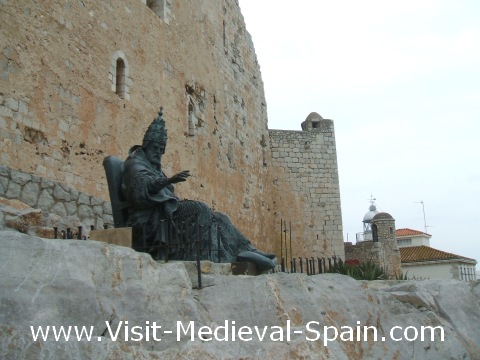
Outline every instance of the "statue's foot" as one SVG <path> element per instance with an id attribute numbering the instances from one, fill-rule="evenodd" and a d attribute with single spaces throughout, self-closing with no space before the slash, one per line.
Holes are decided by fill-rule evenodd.
<path id="1" fill-rule="evenodd" d="M 256 266 L 258 271 L 261 272 L 273 269 L 276 265 L 276 258 L 272 259 L 263 255 L 257 251 L 244 251 L 237 254 L 236 260 L 239 262 L 244 262 L 248 261 L 254 263 Z"/>

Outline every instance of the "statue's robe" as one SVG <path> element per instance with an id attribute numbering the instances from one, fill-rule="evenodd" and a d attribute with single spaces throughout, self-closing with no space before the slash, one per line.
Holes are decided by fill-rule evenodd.
<path id="1" fill-rule="evenodd" d="M 173 185 L 167 185 L 157 192 L 151 193 L 152 184 L 159 178 L 166 179 L 165 174 L 150 163 L 141 147 L 137 145 L 130 149 L 128 158 L 124 163 L 124 169 L 122 181 L 122 187 L 125 197 L 132 204 L 127 225 L 133 227 L 134 249 L 148 252 L 148 248 L 166 242 L 166 224 L 169 223 L 172 230 L 169 237 L 170 243 L 182 239 L 190 240 L 196 237 L 192 232 L 198 232 L 200 240 L 200 259 L 218 261 L 218 251 L 222 262 L 235 262 L 239 253 L 250 256 L 252 252 L 256 252 L 255 257 L 261 256 L 248 239 L 239 232 L 226 215 L 212 211 L 205 203 L 187 200 L 180 200 L 174 193 Z M 169 258 L 177 260 L 195 260 L 197 251 L 195 246 L 188 249 L 173 246 L 169 253 Z M 262 267 L 272 268 L 275 264 L 269 259 Z M 144 244 L 142 239 L 144 239 L 147 249 L 142 248 Z M 259 258 L 262 263 L 266 259 Z"/>

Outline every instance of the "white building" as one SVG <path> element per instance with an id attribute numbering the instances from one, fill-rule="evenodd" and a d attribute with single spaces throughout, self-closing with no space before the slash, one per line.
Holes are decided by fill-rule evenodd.
<path id="1" fill-rule="evenodd" d="M 400 249 L 402 273 L 409 278 L 450 279 L 454 279 L 468 281 L 477 279 L 476 270 L 476 260 L 440 250 L 430 247 L 430 241 L 431 235 L 423 232 L 406 228 L 406 229 L 396 229 L 396 236 L 397 244 Z"/>
<path id="2" fill-rule="evenodd" d="M 430 246 L 430 241 L 431 235 L 423 232 L 407 228 L 402 229 L 396 229 L 396 236 L 397 244 L 399 248 L 410 246 Z"/>
<path id="3" fill-rule="evenodd" d="M 476 280 L 480 277 L 476 272 L 476 260 L 440 250 L 430 247 L 430 239 L 432 235 L 420 231 L 407 228 L 397 229 L 395 238 L 400 252 L 402 273 L 409 278 L 424 279 L 422 278 L 437 279 L 454 279 L 466 281 Z M 373 241 L 372 220 L 379 212 L 376 207 L 374 198 L 372 197 L 369 211 L 363 216 L 363 232 L 356 234 L 356 240 L 357 244 L 364 242 Z"/>

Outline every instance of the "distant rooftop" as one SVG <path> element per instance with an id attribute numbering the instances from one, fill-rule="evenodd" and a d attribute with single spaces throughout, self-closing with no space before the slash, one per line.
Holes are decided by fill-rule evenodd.
<path id="1" fill-rule="evenodd" d="M 396 236 L 408 236 L 425 235 L 431 237 L 432 235 L 416 230 L 415 230 L 408 228 L 403 228 L 401 229 L 397 229 L 396 232 Z"/>
<path id="2" fill-rule="evenodd" d="M 426 246 L 422 245 L 423 246 L 416 246 L 406 247 L 400 248 L 401 261 L 402 263 L 415 262 L 425 261 L 444 260 L 451 260 L 455 259 L 464 260 L 474 261 L 476 264 L 476 260 L 458 255 L 450 253 Z"/>

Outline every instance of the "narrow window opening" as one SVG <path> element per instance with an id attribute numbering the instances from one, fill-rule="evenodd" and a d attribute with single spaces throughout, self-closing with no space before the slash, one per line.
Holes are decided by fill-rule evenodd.
<path id="1" fill-rule="evenodd" d="M 371 228 L 372 230 L 372 236 L 373 242 L 378 242 L 378 233 L 377 226 L 376 224 L 372 224 Z"/>
<path id="2" fill-rule="evenodd" d="M 195 122 L 196 118 L 194 109 L 195 109 L 192 99 L 190 99 L 188 106 L 188 135 L 190 136 L 194 136 L 195 134 Z"/>
<path id="3" fill-rule="evenodd" d="M 147 0 L 146 5 L 161 19 L 167 24 L 169 24 L 170 15 L 172 6 L 170 1 L 166 0 Z"/>
<path id="4" fill-rule="evenodd" d="M 122 58 L 118 58 L 116 64 L 116 88 L 115 92 L 122 98 L 126 97 L 125 96 L 125 86 L 126 80 L 125 82 L 126 68 L 125 63 Z"/>

